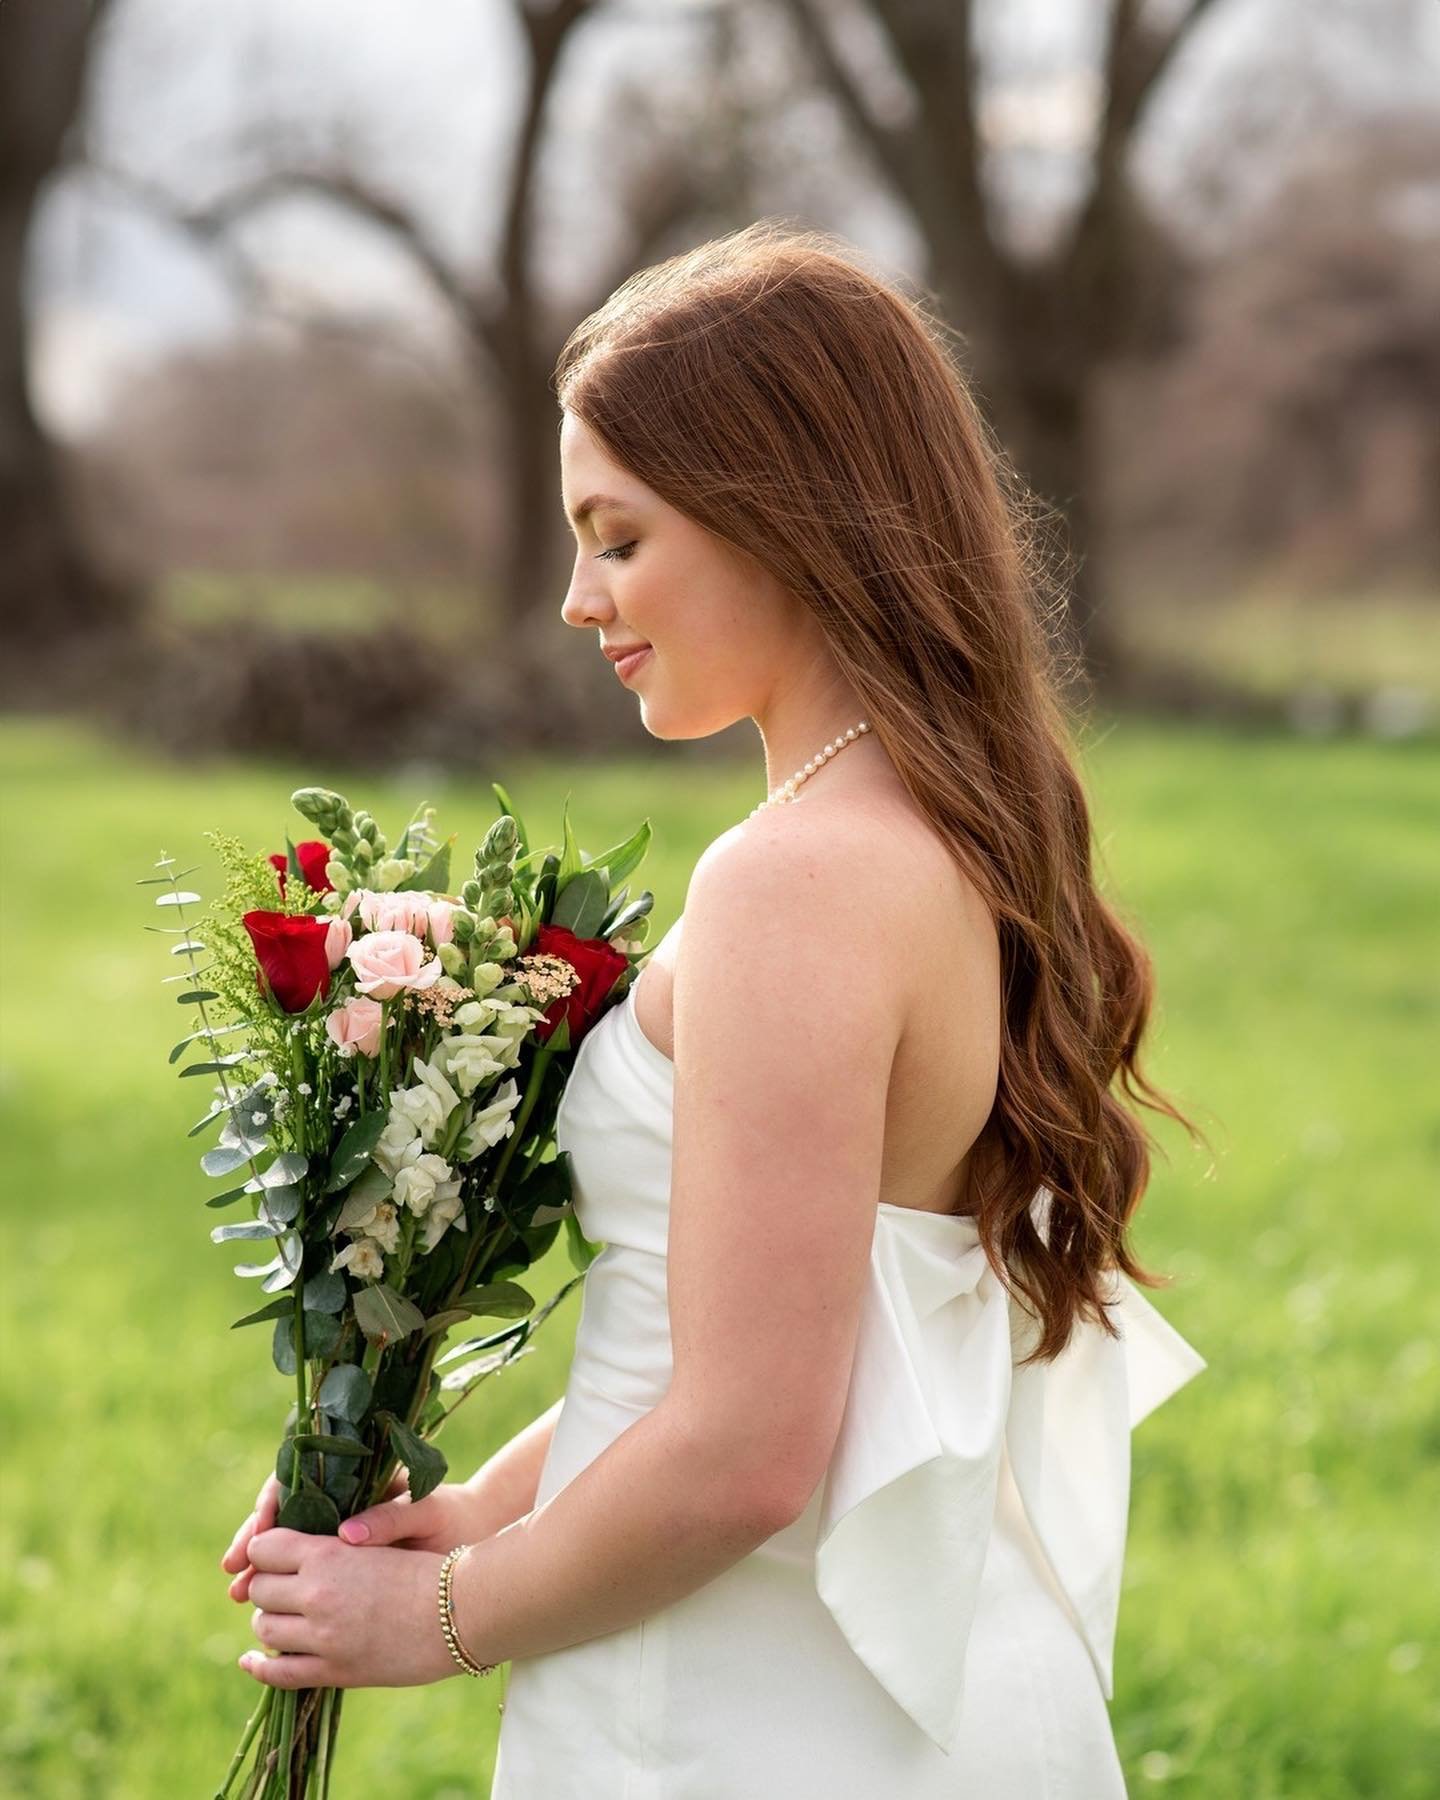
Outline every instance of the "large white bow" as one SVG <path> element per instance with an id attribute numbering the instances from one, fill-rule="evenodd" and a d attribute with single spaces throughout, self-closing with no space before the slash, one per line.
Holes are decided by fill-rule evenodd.
<path id="1" fill-rule="evenodd" d="M 1113 1695 L 1113 1656 L 1128 1519 L 1131 1429 L 1208 1364 L 1127 1278 L 1114 1271 L 1110 1315 L 1123 1334 L 1118 1341 L 1087 1320 L 1053 1363 L 1014 1367 L 1033 1341 L 1034 1321 L 1008 1295 L 987 1262 L 972 1220 L 883 1205 L 878 1213 L 867 1288 L 845 1410 L 822 1493 L 816 1556 L 817 1591 L 860 1659 L 919 1726 L 947 1753 L 961 1724 L 966 1650 L 994 1513 L 1003 1447 L 1032 1527 L 1079 1624 L 1107 1699 Z"/>

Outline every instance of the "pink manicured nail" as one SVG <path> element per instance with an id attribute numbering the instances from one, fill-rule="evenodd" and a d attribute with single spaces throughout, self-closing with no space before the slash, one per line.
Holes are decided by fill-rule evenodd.
<path id="1" fill-rule="evenodd" d="M 349 1543 L 361 1543 L 367 1540 L 370 1534 L 368 1528 L 363 1522 L 356 1520 L 347 1520 L 340 1526 L 340 1535 Z"/>

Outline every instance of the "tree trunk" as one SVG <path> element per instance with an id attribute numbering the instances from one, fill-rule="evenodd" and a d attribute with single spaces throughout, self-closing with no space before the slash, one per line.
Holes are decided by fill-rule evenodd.
<path id="1" fill-rule="evenodd" d="M 80 104 L 92 35 L 104 7 L 84 0 L 6 0 L 0 7 L 0 544 L 0 639 L 10 648 L 51 645 L 79 631 L 124 623 L 138 604 L 138 597 L 96 566 L 83 542 L 59 458 L 34 417 L 27 380 L 27 326 L 23 294 L 26 246 L 45 183 L 60 160 L 65 138 Z"/>

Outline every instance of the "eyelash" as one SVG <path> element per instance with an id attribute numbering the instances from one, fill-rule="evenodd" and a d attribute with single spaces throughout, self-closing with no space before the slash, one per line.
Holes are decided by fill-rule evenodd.
<path id="1" fill-rule="evenodd" d="M 597 559 L 614 559 L 620 561 L 628 560 L 635 547 L 635 542 L 631 542 L 610 548 L 597 554 Z"/>

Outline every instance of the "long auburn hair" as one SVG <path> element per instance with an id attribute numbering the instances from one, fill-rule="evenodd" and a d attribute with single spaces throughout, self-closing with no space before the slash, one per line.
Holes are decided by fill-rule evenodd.
<path id="1" fill-rule="evenodd" d="M 1204 1135 L 1139 1072 L 1139 1048 L 1155 995 L 1151 959 L 1099 893 L 1092 870 L 1091 819 L 1060 694 L 1078 659 L 1046 628 L 1064 609 L 1063 589 L 1041 546 L 1049 515 L 1017 475 L 978 410 L 931 306 L 860 267 L 837 236 L 762 220 L 636 272 L 570 334 L 551 378 L 562 408 L 578 416 L 612 457 L 675 508 L 766 569 L 810 608 L 903 782 L 989 903 L 998 930 L 1004 991 L 998 1093 L 970 1166 L 969 1210 L 996 1276 L 1039 1316 L 1028 1363 L 1057 1357 L 1081 1315 L 1120 1335 L 1106 1310 L 1115 1268 L 1150 1288 L 1170 1283 L 1137 1263 L 1124 1235 L 1150 1177 L 1149 1135 L 1110 1087 Z"/>

